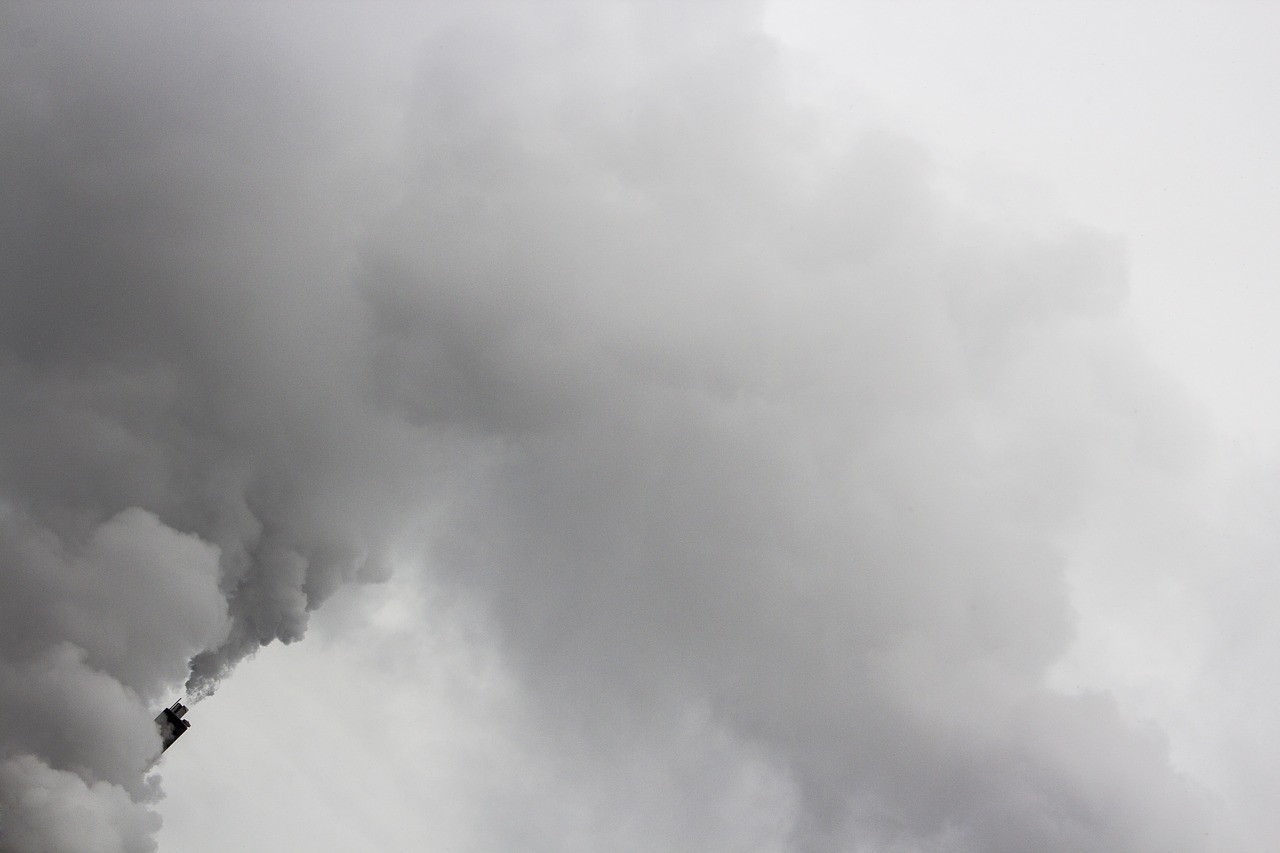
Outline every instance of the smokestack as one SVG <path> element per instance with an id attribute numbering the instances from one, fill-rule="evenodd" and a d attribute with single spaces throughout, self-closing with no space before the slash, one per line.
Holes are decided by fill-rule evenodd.
<path id="1" fill-rule="evenodd" d="M 168 749 L 190 726 L 190 722 L 183 719 L 188 709 L 178 699 L 169 707 L 161 711 L 155 720 L 160 732 L 163 744 L 162 752 Z"/>

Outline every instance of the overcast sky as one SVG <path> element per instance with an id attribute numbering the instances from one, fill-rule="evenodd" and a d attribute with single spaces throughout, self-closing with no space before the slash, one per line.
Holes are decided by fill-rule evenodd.
<path id="1" fill-rule="evenodd" d="M 893 853 L 1271 851 L 1280 833 L 1275 513 L 1279 508 L 1274 326 L 1280 221 L 1279 8 L 1265 3 L 707 3 L 27 5 L 0 12 L 0 724 L 0 851 L 50 851 L 740 851 Z M 192 729 L 157 763 L 156 711 L 190 696 Z"/>

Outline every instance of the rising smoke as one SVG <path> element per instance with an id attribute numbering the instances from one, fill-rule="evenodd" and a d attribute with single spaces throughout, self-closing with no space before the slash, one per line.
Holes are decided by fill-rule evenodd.
<path id="1" fill-rule="evenodd" d="M 183 682 L 198 699 L 262 644 L 301 639 L 310 613 L 342 584 L 383 579 L 397 550 L 427 553 L 435 578 L 483 601 L 532 702 L 569 724 L 697 707 L 784 772 L 796 795 L 785 843 L 796 851 L 1197 851 L 1205 814 L 1196 793 L 1170 769 L 1159 734 L 1131 728 L 1106 696 L 1066 697 L 1045 688 L 1045 672 L 1071 641 L 1062 544 L 1089 503 L 1135 471 L 1176 472 L 1193 454 L 1179 402 L 1135 352 L 1125 325 L 1123 246 L 1099 232 L 959 200 L 926 152 L 904 139 L 798 108 L 785 91 L 784 59 L 747 11 L 707 3 L 688 15 L 620 7 L 422 16 L 419 43 L 294 9 L 30 7 L 3 23 L 0 320 L 0 550 L 0 847 L 7 851 L 154 849 L 153 714 Z M 415 69 L 397 79 L 387 53 Z"/>

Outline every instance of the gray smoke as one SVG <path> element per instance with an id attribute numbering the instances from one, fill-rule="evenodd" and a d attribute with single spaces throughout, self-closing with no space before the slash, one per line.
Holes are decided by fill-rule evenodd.
<path id="1" fill-rule="evenodd" d="M 435 577 L 484 602 L 533 703 L 584 743 L 630 714 L 658 727 L 694 706 L 787 772 L 798 793 L 792 850 L 961 851 L 1200 850 L 1205 817 L 1199 795 L 1170 769 L 1159 733 L 1133 729 L 1104 694 L 1070 698 L 1045 688 L 1045 672 L 1071 640 L 1062 549 L 1084 507 L 1128 475 L 1180 469 L 1192 454 L 1180 401 L 1134 350 L 1124 322 L 1124 249 L 1115 239 L 1072 224 L 1035 222 L 958 199 L 924 150 L 889 133 L 828 123 L 789 99 L 781 57 L 748 10 L 708 3 L 686 13 L 627 7 L 388 14 L 383 29 L 336 10 L 54 6 L 11 10 L 0 26 L 3 218 L 0 222 L 0 550 L 0 848 L 8 850 L 153 850 L 152 716 L 183 682 L 199 698 L 263 643 L 301 639 L 310 613 L 344 583 L 384 578 L 397 551 L 428 553 Z M 393 74 L 397 56 L 412 58 L 412 85 Z"/>
<path id="2" fill-rule="evenodd" d="M 155 820 L 142 805 L 156 794 L 142 776 L 160 747 L 151 719 L 187 683 L 195 697 L 206 694 L 237 660 L 267 642 L 299 640 L 312 611 L 342 582 L 385 576 L 385 550 L 415 501 L 397 492 L 397 469 L 416 470 L 413 450 L 399 447 L 395 430 L 365 410 L 348 356 L 352 331 L 342 326 L 357 305 L 349 290 L 351 219 L 360 215 L 360 193 L 342 185 L 361 165 L 344 146 L 361 144 L 324 124 L 357 118 L 334 114 L 299 80 L 270 21 L 205 8 L 63 6 L 9 8 L 4 25 L 0 109 L 4 129 L 0 288 L 0 470 L 3 582 L 0 598 L 0 761 L 0 848 L 11 850 L 150 850 Z"/>

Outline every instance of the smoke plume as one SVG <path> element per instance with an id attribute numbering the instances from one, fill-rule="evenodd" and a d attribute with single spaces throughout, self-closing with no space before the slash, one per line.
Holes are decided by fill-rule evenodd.
<path id="1" fill-rule="evenodd" d="M 624 6 L 387 13 L 381 26 L 337 10 L 57 6 L 11 10 L 3 24 L 0 323 L 0 847 L 6 851 L 154 849 L 153 715 L 184 682 L 198 699 L 262 644 L 301 640 L 310 614 L 342 584 L 383 579 L 399 554 L 422 555 L 434 579 L 482 602 L 532 707 L 587 750 L 602 731 L 655 731 L 699 708 L 741 748 L 762 756 L 794 794 L 783 838 L 795 851 L 1199 851 L 1206 818 L 1201 795 L 1171 769 L 1160 734 L 1130 726 L 1107 695 L 1062 696 L 1044 678 L 1072 638 L 1063 546 L 1092 502 L 1134 478 L 1175 476 L 1196 454 L 1183 403 L 1140 356 L 1126 325 L 1123 244 L 1072 222 L 1034 220 L 960 192 L 920 146 L 854 119 L 840 123 L 798 106 L 787 90 L 784 58 L 749 10 L 708 2 L 686 12 Z"/>

